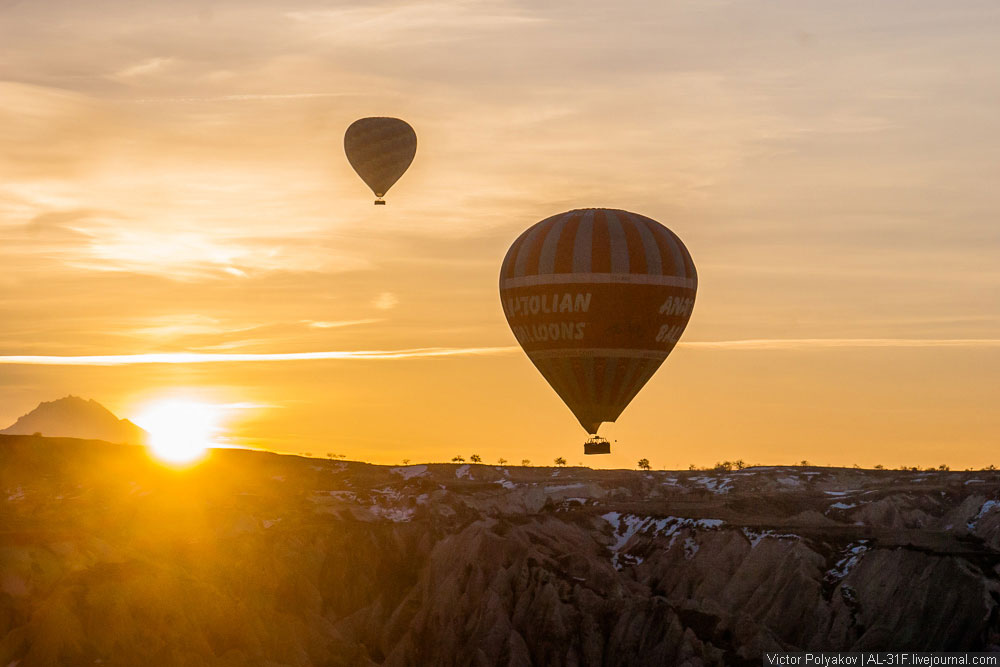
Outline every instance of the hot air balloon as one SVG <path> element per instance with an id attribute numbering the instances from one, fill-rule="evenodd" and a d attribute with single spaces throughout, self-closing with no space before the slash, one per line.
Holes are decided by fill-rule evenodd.
<path id="1" fill-rule="evenodd" d="M 415 155 L 417 140 L 413 128 L 403 120 L 389 117 L 370 117 L 357 120 L 348 127 L 344 139 L 345 152 L 350 163 L 361 178 L 372 190 L 377 198 L 374 203 L 378 205 L 385 205 L 383 198 L 388 190 L 407 170 Z"/>
<path id="2" fill-rule="evenodd" d="M 585 454 L 610 453 L 610 443 L 596 435 L 602 422 L 614 422 L 668 356 L 684 330 L 693 309 L 697 285 L 696 268 L 684 244 L 673 232 L 649 217 L 614 209 L 579 209 L 552 216 L 528 228 L 511 244 L 501 267 L 499 289 L 503 309 L 513 333 L 532 362 L 592 437 L 585 444 Z"/>

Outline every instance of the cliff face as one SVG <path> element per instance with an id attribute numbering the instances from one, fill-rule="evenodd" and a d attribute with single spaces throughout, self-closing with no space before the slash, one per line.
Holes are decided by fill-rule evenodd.
<path id="1" fill-rule="evenodd" d="M 471 665 L 751 665 L 767 650 L 999 650 L 1000 640 L 1000 477 L 995 473 L 912 473 L 771 467 L 724 474 L 437 465 L 392 468 L 231 450 L 217 452 L 195 468 L 179 471 L 159 467 L 136 448 L 0 437 L 0 609 L 0 664 L 100 664 Z"/>

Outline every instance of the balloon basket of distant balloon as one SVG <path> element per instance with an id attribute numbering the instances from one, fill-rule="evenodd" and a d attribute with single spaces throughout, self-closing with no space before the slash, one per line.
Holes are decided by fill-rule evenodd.
<path id="1" fill-rule="evenodd" d="M 386 205 L 386 202 L 382 199 L 377 199 L 374 201 L 374 205 Z"/>
<path id="2" fill-rule="evenodd" d="M 610 442 L 607 440 L 596 435 L 594 435 L 584 443 L 584 454 L 589 455 L 610 454 Z"/>

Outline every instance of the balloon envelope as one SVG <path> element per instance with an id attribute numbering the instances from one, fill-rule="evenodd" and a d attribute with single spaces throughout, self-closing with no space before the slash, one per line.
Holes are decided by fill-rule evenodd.
<path id="1" fill-rule="evenodd" d="M 650 218 L 621 210 L 605 209 L 580 209 L 549 217 L 529 228 L 510 246 L 500 272 L 500 296 L 507 320 L 525 353 L 589 433 L 596 433 L 601 422 L 614 422 L 668 356 L 690 319 L 697 287 L 696 268 L 685 246 L 673 232 Z"/>
<path id="2" fill-rule="evenodd" d="M 410 165 L 415 155 L 417 140 L 415 132 L 410 125 L 401 119 L 386 117 L 372 117 L 360 119 L 351 124 L 345 134 L 344 140 L 345 152 L 350 163 L 362 179 L 379 198 L 383 197 L 392 185 L 400 178 Z"/>

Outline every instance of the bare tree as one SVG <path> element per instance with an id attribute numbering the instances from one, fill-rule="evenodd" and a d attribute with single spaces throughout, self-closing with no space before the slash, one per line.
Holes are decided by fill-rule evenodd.
<path id="1" fill-rule="evenodd" d="M 522 464 L 520 465 L 525 467 L 530 466 L 531 462 L 530 459 L 522 459 L 521 463 Z"/>
<path id="2" fill-rule="evenodd" d="M 567 462 L 565 458 L 561 457 L 557 457 L 554 461 L 555 465 L 560 466 L 565 466 Z"/>
<path id="3" fill-rule="evenodd" d="M 638 468 L 647 471 L 651 470 L 651 464 L 647 458 L 641 458 L 637 463 Z"/>
<path id="4" fill-rule="evenodd" d="M 473 463 L 481 463 L 482 461 L 481 457 L 477 454 L 472 454 L 470 457 L 470 461 Z"/>
<path id="5" fill-rule="evenodd" d="M 507 460 L 505 458 L 501 457 L 498 460 L 498 464 L 502 466 L 506 464 L 507 462 Z"/>
<path id="6" fill-rule="evenodd" d="M 452 458 L 452 462 L 460 463 L 464 463 L 465 459 L 460 455 L 456 455 L 456 456 Z"/>
<path id="7" fill-rule="evenodd" d="M 409 465 L 411 459 L 405 458 L 401 461 L 404 466 Z"/>

